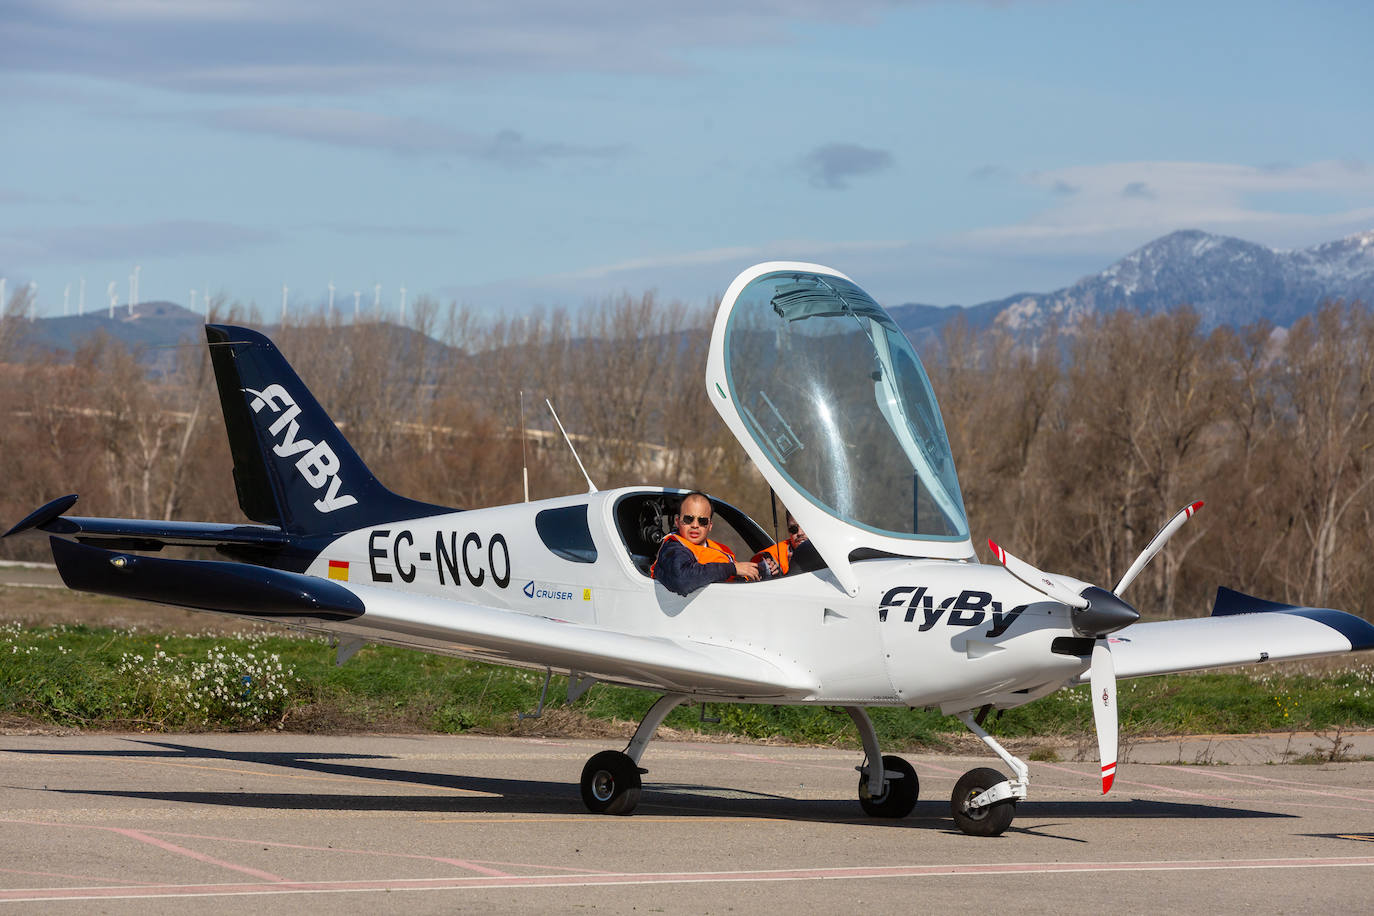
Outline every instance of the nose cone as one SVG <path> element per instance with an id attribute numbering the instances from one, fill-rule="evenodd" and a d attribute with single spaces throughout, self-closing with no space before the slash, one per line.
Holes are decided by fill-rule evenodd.
<path id="1" fill-rule="evenodd" d="M 1072 620 L 1075 631 L 1082 636 L 1097 637 L 1116 631 L 1137 621 L 1141 615 L 1133 607 L 1114 594 L 1096 586 L 1089 586 L 1079 594 L 1089 602 L 1088 607 L 1074 610 Z"/>

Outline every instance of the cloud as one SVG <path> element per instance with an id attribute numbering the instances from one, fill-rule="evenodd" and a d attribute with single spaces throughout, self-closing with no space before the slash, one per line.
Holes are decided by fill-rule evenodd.
<path id="1" fill-rule="evenodd" d="M 353 109 L 327 108 L 260 107 L 222 110 L 203 117 L 204 122 L 220 128 L 343 147 L 378 149 L 405 155 L 445 155 L 484 160 L 507 166 L 530 166 L 557 159 L 580 158 L 615 158 L 626 151 L 623 145 L 588 147 L 527 138 L 517 131 L 507 129 L 488 136 L 416 118 L 402 118 Z"/>
<path id="2" fill-rule="evenodd" d="M 270 232 L 223 223 L 187 220 L 175 220 L 134 225 L 99 225 L 27 230 L 21 235 L 0 235 L 0 260 L 38 264 L 71 261 L 130 260 L 201 255 L 221 255 L 276 242 L 276 235 Z"/>
<path id="3" fill-rule="evenodd" d="M 1180 228 L 1197 228 L 1281 247 L 1298 247 L 1325 241 L 1374 227 L 1374 172 L 1361 163 L 1326 161 L 1297 165 L 1259 167 L 1239 164 L 1158 161 L 1110 163 L 1031 173 L 1021 180 L 1048 193 L 1050 205 L 1023 222 L 973 231 L 946 241 L 955 250 L 996 250 L 1006 255 L 1085 253 L 1114 254 Z M 1072 196 L 1058 193 L 1064 185 L 1078 189 Z"/>
<path id="4" fill-rule="evenodd" d="M 802 166 L 813 186 L 821 188 L 842 189 L 848 187 L 847 180 L 852 177 L 870 174 L 890 168 L 895 164 L 890 152 L 844 143 L 832 143 L 815 148 L 803 157 Z"/>
<path id="5" fill-rule="evenodd" d="M 627 0 L 586 0 L 573 11 L 559 0 L 531 0 L 516 4 L 489 1 L 411 0 L 401 4 L 360 0 L 9 0 L 0 23 L 0 69 L 82 75 L 178 90 L 257 94 L 282 93 L 331 93 L 432 83 L 465 75 L 586 72 L 659 73 L 686 70 L 685 53 L 696 47 L 740 46 L 760 40 L 787 41 L 785 23 L 866 21 L 891 5 L 887 0 L 859 0 L 839 6 L 818 0 L 704 0 L 691 4 L 645 4 Z"/>

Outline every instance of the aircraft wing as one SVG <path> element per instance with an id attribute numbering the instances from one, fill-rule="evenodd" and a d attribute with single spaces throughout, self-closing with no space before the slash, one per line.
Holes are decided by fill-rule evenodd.
<path id="1" fill-rule="evenodd" d="M 645 686 L 668 691 L 754 699 L 808 696 L 818 687 L 799 672 L 789 672 L 768 659 L 737 649 L 689 640 L 636 635 L 459 601 L 343 582 L 242 563 L 170 559 L 126 554 L 52 537 L 53 557 L 65 583 L 73 589 L 258 618 L 303 622 L 355 638 L 529 667 L 549 667 L 613 682 Z"/>
<path id="2" fill-rule="evenodd" d="M 1219 588 L 1212 617 L 1141 623 L 1123 628 L 1109 638 L 1117 679 L 1335 654 L 1374 648 L 1374 626 L 1361 618 L 1338 610 L 1292 606 L 1254 598 L 1227 588 Z M 1087 683 L 1090 674 L 1085 671 L 1074 683 Z"/>

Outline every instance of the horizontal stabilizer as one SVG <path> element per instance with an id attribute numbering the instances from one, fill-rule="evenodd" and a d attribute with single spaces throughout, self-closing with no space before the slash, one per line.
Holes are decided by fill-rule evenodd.
<path id="1" fill-rule="evenodd" d="M 262 617 L 304 617 L 341 622 L 364 615 L 364 602 L 347 589 L 330 580 L 239 563 L 169 559 L 125 554 L 54 537 L 49 539 L 58 570 L 68 588 L 118 597 L 130 598 L 196 609 Z"/>

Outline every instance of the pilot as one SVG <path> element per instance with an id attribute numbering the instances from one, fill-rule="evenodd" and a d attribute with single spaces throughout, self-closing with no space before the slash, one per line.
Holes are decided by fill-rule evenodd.
<path id="1" fill-rule="evenodd" d="M 699 491 L 693 491 L 682 498 L 676 520 L 677 531 L 664 537 L 650 575 L 672 592 L 685 596 L 709 584 L 738 578 L 755 582 L 766 575 L 755 562 L 737 562 L 730 548 L 707 538 L 712 526 L 712 507 L 708 497 Z"/>
<path id="2" fill-rule="evenodd" d="M 807 541 L 807 536 L 789 511 L 786 516 L 788 537 L 753 556 L 752 561 L 763 566 L 767 571 L 770 578 L 788 575 L 792 565 L 792 557 L 799 547 Z"/>

